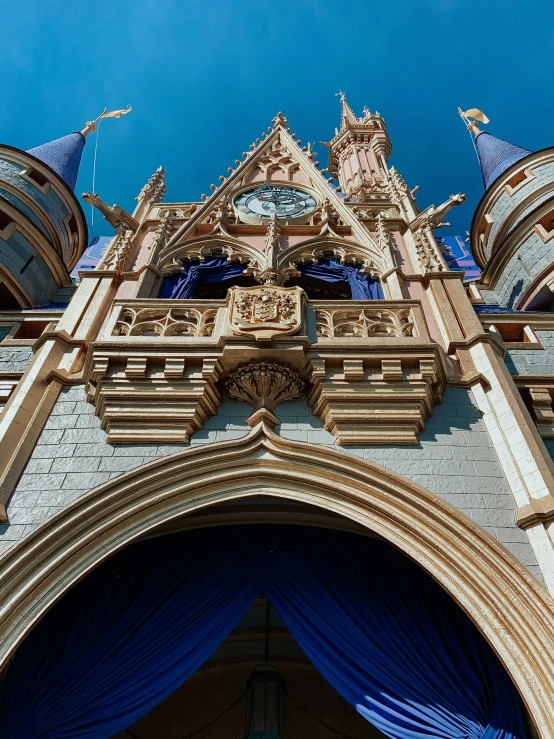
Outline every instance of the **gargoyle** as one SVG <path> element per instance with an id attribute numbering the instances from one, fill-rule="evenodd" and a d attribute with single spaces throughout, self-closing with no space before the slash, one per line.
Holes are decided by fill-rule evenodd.
<path id="1" fill-rule="evenodd" d="M 82 194 L 82 198 L 89 204 L 97 208 L 102 214 L 107 222 L 117 231 L 124 229 L 128 229 L 133 231 L 137 230 L 139 225 L 135 218 L 134 218 L 118 205 L 108 206 L 97 194 L 88 192 Z"/>
<path id="2" fill-rule="evenodd" d="M 460 193 L 455 195 L 451 195 L 447 201 L 437 207 L 432 205 L 421 213 L 418 216 L 411 225 L 413 231 L 424 226 L 435 229 L 444 226 L 449 226 L 450 224 L 443 221 L 444 216 L 455 206 L 459 205 L 464 202 L 466 198 L 465 194 Z"/>

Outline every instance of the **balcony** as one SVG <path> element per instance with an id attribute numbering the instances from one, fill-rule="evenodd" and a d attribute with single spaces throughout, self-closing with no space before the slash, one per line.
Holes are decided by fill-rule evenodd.
<path id="1" fill-rule="evenodd" d="M 293 370 L 305 382 L 308 404 L 340 444 L 415 444 L 433 405 L 441 400 L 446 379 L 443 360 L 438 346 L 431 341 L 423 312 L 419 301 L 308 301 L 300 288 L 262 287 L 230 289 L 227 301 L 203 300 L 115 300 L 111 313 L 90 352 L 85 369 L 89 400 L 93 403 L 111 442 L 186 443 L 208 418 L 217 412 L 226 379 L 238 368 L 253 362 L 275 362 Z"/>

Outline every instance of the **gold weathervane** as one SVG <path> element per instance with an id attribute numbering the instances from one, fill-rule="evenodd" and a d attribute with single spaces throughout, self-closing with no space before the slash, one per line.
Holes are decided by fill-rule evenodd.
<path id="1" fill-rule="evenodd" d="M 85 127 L 81 132 L 85 138 L 90 133 L 94 132 L 98 123 L 103 120 L 109 118 L 119 118 L 132 111 L 132 106 L 128 104 L 127 108 L 110 111 L 106 107 L 104 110 L 95 120 L 86 122 Z"/>

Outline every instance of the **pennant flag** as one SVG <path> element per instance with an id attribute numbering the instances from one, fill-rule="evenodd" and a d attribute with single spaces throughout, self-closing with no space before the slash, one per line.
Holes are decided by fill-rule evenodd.
<path id="1" fill-rule="evenodd" d="M 468 110 L 463 113 L 464 116 L 481 122 L 484 124 L 488 124 L 489 120 L 487 116 L 480 110 L 476 108 L 473 108 Z"/>
<path id="2" fill-rule="evenodd" d="M 132 110 L 132 106 L 130 104 L 126 109 L 122 109 L 111 111 L 106 110 L 101 114 L 100 119 L 101 120 L 108 118 L 119 118 L 128 113 Z"/>

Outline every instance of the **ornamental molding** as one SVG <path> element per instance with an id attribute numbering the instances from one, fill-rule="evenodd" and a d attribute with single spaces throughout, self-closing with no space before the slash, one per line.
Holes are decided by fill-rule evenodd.
<path id="1" fill-rule="evenodd" d="M 259 341 L 269 341 L 277 337 L 297 333 L 302 325 L 302 305 L 306 295 L 300 286 L 287 288 L 269 284 L 260 287 L 242 288 L 231 287 L 228 292 L 228 319 L 231 330 L 234 335 L 247 336 L 252 337 Z"/>
<path id="2" fill-rule="evenodd" d="M 305 384 L 300 375 L 288 367 L 279 364 L 264 362 L 253 362 L 243 367 L 240 367 L 231 374 L 223 386 L 231 398 L 247 402 L 252 408 L 254 412 L 264 408 L 272 412 L 281 402 L 299 397 L 303 392 Z"/>

